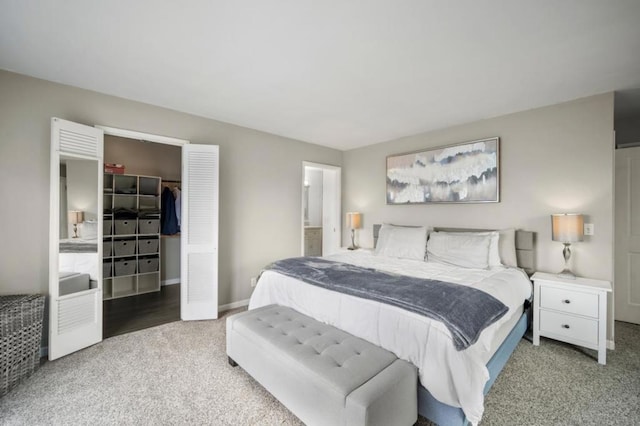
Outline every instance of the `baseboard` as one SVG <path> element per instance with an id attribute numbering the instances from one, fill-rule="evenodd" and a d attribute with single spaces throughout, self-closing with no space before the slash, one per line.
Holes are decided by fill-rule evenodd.
<path id="1" fill-rule="evenodd" d="M 40 358 L 48 357 L 48 347 L 41 347 L 40 350 Z"/>
<path id="2" fill-rule="evenodd" d="M 607 349 L 611 350 L 615 350 L 615 344 L 613 340 L 607 340 Z"/>
<path id="3" fill-rule="evenodd" d="M 250 299 L 247 299 L 239 301 L 223 305 L 219 305 L 219 312 L 223 312 L 228 310 L 246 306 L 249 304 Z"/>
<path id="4" fill-rule="evenodd" d="M 170 279 L 162 281 L 161 282 L 161 286 L 164 286 L 178 284 L 180 283 L 180 278 L 173 278 L 175 279 Z"/>

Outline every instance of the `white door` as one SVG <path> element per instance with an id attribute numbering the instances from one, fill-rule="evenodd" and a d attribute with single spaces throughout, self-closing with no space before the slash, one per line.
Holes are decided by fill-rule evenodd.
<path id="1" fill-rule="evenodd" d="M 102 221 L 96 219 L 102 214 L 103 154 L 103 130 L 52 117 L 51 132 L 50 213 L 50 250 L 49 285 L 50 307 L 49 341 L 48 345 L 49 359 L 53 360 L 101 341 L 102 337 L 102 267 L 101 269 L 102 244 L 96 244 L 94 249 L 90 244 L 78 252 L 61 252 L 61 247 L 66 247 L 61 235 L 67 240 L 73 238 L 61 228 L 60 214 L 66 214 L 68 207 L 67 202 L 83 201 L 84 208 L 83 215 L 98 221 L 96 242 L 102 240 Z M 85 192 L 84 200 L 71 200 L 69 193 L 64 207 L 61 203 L 60 190 L 61 167 L 68 163 L 78 165 L 82 163 L 86 174 L 79 178 L 79 184 L 96 188 Z M 63 280 L 59 277 L 61 273 L 78 276 L 73 280 Z M 73 184 L 67 176 L 67 185 Z M 90 170 L 91 175 L 87 177 L 86 170 Z"/>
<path id="2" fill-rule="evenodd" d="M 341 172 L 340 168 L 323 169 L 323 217 L 322 226 L 323 242 L 322 247 L 324 256 L 337 252 L 340 248 L 341 244 L 341 225 L 340 221 L 341 215 Z"/>
<path id="3" fill-rule="evenodd" d="M 617 149 L 615 160 L 616 167 L 615 184 L 615 261 L 614 311 L 616 320 L 640 324 L 640 147 Z"/>
<path id="4" fill-rule="evenodd" d="M 218 317 L 218 221 L 219 177 L 219 147 L 212 145 L 201 145 L 189 144 L 182 147 L 181 238 L 181 320 L 190 320 L 214 319 Z"/>

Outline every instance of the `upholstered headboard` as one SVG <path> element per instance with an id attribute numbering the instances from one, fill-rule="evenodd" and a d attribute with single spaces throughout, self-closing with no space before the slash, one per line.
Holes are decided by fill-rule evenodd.
<path id="1" fill-rule="evenodd" d="M 530 231 L 516 230 L 515 235 L 515 241 L 517 261 L 518 266 L 524 270 L 529 274 L 535 273 L 535 252 L 534 247 L 535 237 L 535 233 Z M 481 229 L 445 228 L 444 227 L 435 227 L 434 231 L 457 232 L 482 232 L 491 231 L 493 230 Z M 381 225 L 379 224 L 374 224 L 373 228 L 374 248 L 377 244 L 378 236 Z"/>

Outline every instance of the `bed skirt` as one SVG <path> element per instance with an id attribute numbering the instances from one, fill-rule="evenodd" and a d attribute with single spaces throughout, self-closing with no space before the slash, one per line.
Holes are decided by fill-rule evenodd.
<path id="1" fill-rule="evenodd" d="M 418 385 L 418 413 L 440 426 L 467 426 L 469 423 L 460 407 L 454 407 L 440 402 L 433 397 L 423 386 Z M 505 340 L 488 362 L 487 367 L 490 377 L 484 388 L 484 394 L 486 395 L 510 357 L 528 328 L 527 311 L 525 311 Z"/>

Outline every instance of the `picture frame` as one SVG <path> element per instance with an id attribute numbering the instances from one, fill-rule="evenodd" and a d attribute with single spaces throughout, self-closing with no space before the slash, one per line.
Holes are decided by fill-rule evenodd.
<path id="1" fill-rule="evenodd" d="M 500 137 L 493 137 L 413 152 L 388 156 L 386 160 L 386 204 L 391 205 L 449 203 L 495 203 L 500 201 Z"/>

